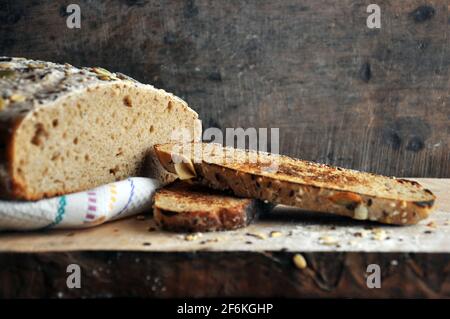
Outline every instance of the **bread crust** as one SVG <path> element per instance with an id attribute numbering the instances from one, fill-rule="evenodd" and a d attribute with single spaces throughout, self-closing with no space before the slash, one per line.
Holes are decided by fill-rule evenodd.
<path id="1" fill-rule="evenodd" d="M 345 216 L 360 220 L 369 220 L 389 224 L 404 225 L 415 224 L 428 216 L 434 206 L 435 196 L 416 182 L 403 179 L 392 179 L 373 174 L 373 178 L 381 179 L 385 178 L 386 182 L 397 184 L 401 187 L 406 188 L 418 193 L 419 200 L 405 198 L 395 198 L 354 191 L 350 191 L 343 186 L 338 187 L 330 181 L 322 183 L 320 187 L 313 184 L 313 180 L 318 178 L 322 182 L 322 176 L 310 176 L 310 183 L 296 181 L 295 176 L 298 171 L 287 179 L 282 168 L 281 173 L 269 174 L 263 174 L 254 168 L 255 164 L 241 163 L 223 164 L 205 155 L 200 161 L 192 159 L 196 174 L 196 179 L 203 184 L 215 189 L 232 191 L 237 196 L 266 200 L 272 203 L 293 206 L 305 210 L 329 213 Z M 156 145 L 155 149 L 164 167 L 172 172 L 174 165 L 164 160 L 171 156 L 170 145 Z M 340 178 L 347 177 L 352 175 L 358 178 L 358 174 L 366 174 L 339 168 Z M 329 167 L 334 170 L 337 168 Z"/>

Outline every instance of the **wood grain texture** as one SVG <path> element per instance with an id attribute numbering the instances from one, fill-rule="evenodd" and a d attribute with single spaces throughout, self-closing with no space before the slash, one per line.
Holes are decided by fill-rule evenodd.
<path id="1" fill-rule="evenodd" d="M 129 252 L 84 252 L 32 254 L 3 254 L 0 259 L 0 298 L 80 298 L 143 297 L 165 298 L 208 297 L 278 297 L 301 298 L 336 297 L 345 298 L 450 298 L 450 256 L 446 254 L 407 254 L 391 253 L 387 254 L 367 253 L 311 253 L 303 254 L 309 266 L 304 269 L 297 269 L 292 260 L 294 253 L 221 252 L 212 254 L 204 252 L 192 253 L 149 253 Z M 66 285 L 67 276 L 66 267 L 73 262 L 81 266 L 81 289 L 68 289 Z M 378 264 L 381 268 L 381 289 L 368 289 L 366 282 L 367 268 L 368 264 Z"/>
<path id="2" fill-rule="evenodd" d="M 449 8 L 447 0 L 377 1 L 382 10 L 382 29 L 373 31 L 366 27 L 366 2 L 354 0 L 333 1 L 327 0 L 282 1 L 256 0 L 245 1 L 165 0 L 78 1 L 82 11 L 82 28 L 67 29 L 65 7 L 71 1 L 2 1 L 0 13 L 0 54 L 30 57 L 82 65 L 98 65 L 127 74 L 173 92 L 182 97 L 199 112 L 205 127 L 280 127 L 280 152 L 306 159 L 390 175 L 407 176 L 450 177 L 450 116 L 449 81 L 450 75 Z"/>

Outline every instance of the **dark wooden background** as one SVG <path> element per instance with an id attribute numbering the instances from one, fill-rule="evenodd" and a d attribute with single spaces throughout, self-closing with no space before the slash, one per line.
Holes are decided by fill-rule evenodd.
<path id="1" fill-rule="evenodd" d="M 311 160 L 391 175 L 408 176 L 450 177 L 450 106 L 449 99 L 450 55 L 449 38 L 450 20 L 449 16 L 450 0 L 375 1 L 382 9 L 382 27 L 379 31 L 366 28 L 366 6 L 374 1 L 342 0 L 338 1 L 318 0 L 250 0 L 246 1 L 174 0 L 69 1 L 1 0 L 0 5 L 0 55 L 22 56 L 71 63 L 78 66 L 99 66 L 128 74 L 143 82 L 151 83 L 181 96 L 199 113 L 206 127 L 280 127 L 280 152 Z M 65 6 L 74 2 L 80 5 L 82 14 L 81 29 L 67 29 Z"/>

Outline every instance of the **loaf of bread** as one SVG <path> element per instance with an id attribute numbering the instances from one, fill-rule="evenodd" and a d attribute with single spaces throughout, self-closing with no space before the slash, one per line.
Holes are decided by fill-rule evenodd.
<path id="1" fill-rule="evenodd" d="M 84 190 L 131 176 L 146 176 L 146 168 L 152 164 L 151 152 L 153 144 L 174 141 L 199 141 L 201 134 L 201 125 L 197 114 L 182 100 L 171 94 L 150 85 L 142 84 L 123 74 L 109 72 L 101 68 L 83 68 L 21 58 L 0 57 L 0 198 L 34 200 Z M 184 134 L 174 133 L 175 129 Z M 154 174 L 160 173 L 153 169 Z"/>
<path id="2" fill-rule="evenodd" d="M 155 150 L 160 161 L 167 170 L 185 179 L 196 179 L 206 185 L 215 189 L 232 191 L 237 196 L 265 200 L 273 203 L 294 206 L 304 210 L 332 213 L 360 220 L 370 220 L 383 223 L 404 225 L 414 224 L 428 216 L 434 204 L 435 196 L 416 182 L 347 169 L 304 161 L 285 156 L 223 147 L 217 144 L 190 143 L 188 144 L 172 144 L 156 145 Z"/>
<path id="3" fill-rule="evenodd" d="M 258 200 L 245 198 L 239 198 L 202 186 L 179 181 L 158 190 L 155 195 L 153 209 L 154 218 L 157 225 L 166 230 L 182 232 L 199 232 L 231 230 L 247 226 L 261 212 L 270 210 L 271 206 Z"/>

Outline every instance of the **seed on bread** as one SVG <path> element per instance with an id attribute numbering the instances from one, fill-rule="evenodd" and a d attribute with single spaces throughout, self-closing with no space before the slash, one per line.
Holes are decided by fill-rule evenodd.
<path id="1" fill-rule="evenodd" d="M 367 220 L 369 216 L 368 209 L 364 204 L 359 204 L 355 209 L 353 218 L 359 220 Z"/>

